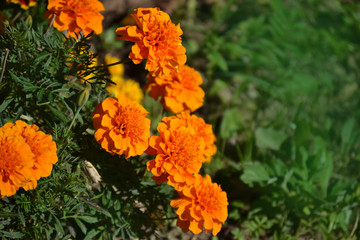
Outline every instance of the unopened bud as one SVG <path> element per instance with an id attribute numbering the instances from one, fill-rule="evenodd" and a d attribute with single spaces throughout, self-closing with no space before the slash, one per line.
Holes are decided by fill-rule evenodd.
<path id="1" fill-rule="evenodd" d="M 28 16 L 25 21 L 25 22 L 30 29 L 32 27 L 33 19 L 32 21 L 32 17 L 33 16 L 29 15 Z"/>
<path id="2" fill-rule="evenodd" d="M 77 104 L 78 106 L 82 106 L 85 105 L 89 98 L 91 89 L 90 85 L 88 85 L 88 86 L 80 91 L 78 96 L 77 99 Z"/>
<path id="3" fill-rule="evenodd" d="M 6 28 L 10 26 L 10 23 L 6 18 L 3 22 L 3 26 Z"/>

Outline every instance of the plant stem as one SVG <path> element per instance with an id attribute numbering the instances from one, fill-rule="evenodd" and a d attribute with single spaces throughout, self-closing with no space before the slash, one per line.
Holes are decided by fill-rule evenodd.
<path id="1" fill-rule="evenodd" d="M 69 126 L 66 130 L 65 133 L 65 138 L 69 132 L 70 131 L 72 127 L 75 122 L 75 120 L 77 117 L 77 116 L 84 105 L 81 105 L 77 110 L 75 113 L 73 118 Z"/>
<path id="2" fill-rule="evenodd" d="M 0 84 L 2 81 L 5 70 L 7 60 L 10 50 L 6 48 L 5 51 L 5 55 L 2 67 L 2 70 L 0 80 Z"/>
<path id="3" fill-rule="evenodd" d="M 356 219 L 352 230 L 350 236 L 350 240 L 352 238 L 358 226 L 359 218 L 359 212 L 357 212 Z"/>
<path id="4" fill-rule="evenodd" d="M 52 26 L 56 17 L 56 14 L 54 14 L 48 27 L 45 33 L 43 34 L 46 35 L 47 35 L 50 30 L 50 29 Z"/>

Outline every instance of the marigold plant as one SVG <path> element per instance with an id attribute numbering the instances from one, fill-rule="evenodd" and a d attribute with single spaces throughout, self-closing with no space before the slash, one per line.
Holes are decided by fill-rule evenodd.
<path id="1" fill-rule="evenodd" d="M 88 35 L 93 31 L 97 34 L 101 33 L 103 29 L 102 24 L 103 16 L 99 12 L 104 10 L 104 6 L 100 1 L 96 0 L 49 0 L 47 8 L 48 10 L 46 14 L 50 20 L 55 16 L 55 20 L 53 26 L 59 30 L 59 31 L 63 31 L 67 30 L 67 36 L 71 36 L 75 38 L 79 35 L 82 30 L 84 35 Z"/>
<path id="2" fill-rule="evenodd" d="M 187 127 L 191 127 L 194 128 L 195 133 L 197 137 L 198 138 L 202 138 L 204 141 L 205 145 L 204 150 L 203 152 L 204 156 L 203 160 L 207 162 L 211 161 L 211 156 L 215 154 L 217 150 L 215 143 L 216 139 L 216 137 L 213 132 L 211 124 L 207 124 L 204 120 L 204 119 L 195 115 L 191 115 L 189 111 L 185 111 L 175 116 L 165 117 L 161 121 L 166 123 L 172 120 L 173 119 L 180 119 L 183 125 Z"/>
<path id="3" fill-rule="evenodd" d="M 117 98 L 109 97 L 99 104 L 96 107 L 92 114 L 94 127 L 96 129 L 95 136 L 96 141 L 107 151 L 112 154 L 125 155 L 126 158 L 133 156 L 142 154 L 148 148 L 148 140 L 150 136 L 150 120 L 146 116 L 148 113 L 142 106 L 135 101 L 120 94 Z"/>
<path id="4" fill-rule="evenodd" d="M 192 112 L 200 108 L 203 104 L 205 93 L 200 87 L 203 81 L 201 76 L 199 72 L 192 68 L 186 65 L 180 67 L 178 72 L 172 72 L 172 74 L 165 76 L 153 76 L 150 74 L 148 74 L 148 78 L 149 82 L 146 88 L 149 90 L 149 95 L 155 99 L 161 98 L 161 102 L 166 109 L 174 113 L 178 113 L 188 109 Z"/>
<path id="5" fill-rule="evenodd" d="M 194 184 L 192 185 L 185 186 L 181 192 L 179 192 L 180 198 L 171 201 L 170 205 L 175 208 L 177 208 L 177 214 L 179 217 L 176 224 L 185 232 L 190 231 L 197 235 L 202 232 L 204 227 L 206 232 L 212 231 L 212 235 L 216 236 L 221 229 L 222 225 L 226 220 L 228 215 L 228 201 L 226 192 L 222 191 L 221 187 L 217 184 L 212 182 L 210 176 L 203 177 L 200 175 L 196 175 Z"/>
<path id="6" fill-rule="evenodd" d="M 203 152 L 205 147 L 205 143 L 203 139 L 197 137 L 195 130 L 192 126 L 185 126 L 180 119 L 172 119 L 169 121 L 160 122 L 157 129 L 160 136 L 152 136 L 149 141 L 149 147 L 146 152 L 151 155 L 156 155 L 155 159 L 148 161 L 147 166 L 148 170 L 154 174 L 153 179 L 159 184 L 166 181 L 176 189 L 180 189 L 185 185 L 193 184 L 194 178 L 194 174 L 198 173 L 204 161 L 204 156 Z"/>
<path id="7" fill-rule="evenodd" d="M 116 31 L 118 36 L 117 39 L 130 41 L 135 43 L 129 56 L 135 64 L 138 64 L 147 58 L 147 62 L 145 68 L 153 74 L 151 75 L 167 75 L 178 70 L 179 66 L 184 65 L 186 61 L 185 49 L 181 44 L 181 39 L 182 31 L 179 24 L 177 25 L 171 22 L 169 15 L 158 8 L 140 8 L 134 10 L 135 13 L 131 15 L 135 19 L 137 26 L 131 26 L 119 27 Z"/>
<path id="8" fill-rule="evenodd" d="M 12 2 L 11 3 L 19 4 L 21 8 L 26 9 L 24 10 L 28 9 L 28 8 L 36 5 L 36 1 L 34 0 L 7 0 L 8 3 Z"/>

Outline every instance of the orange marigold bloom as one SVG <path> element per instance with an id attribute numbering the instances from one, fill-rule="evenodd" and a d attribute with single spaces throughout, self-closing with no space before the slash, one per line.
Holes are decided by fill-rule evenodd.
<path id="1" fill-rule="evenodd" d="M 199 117 L 195 115 L 191 115 L 189 111 L 185 111 L 175 116 L 165 117 L 161 120 L 166 123 L 172 120 L 173 119 L 179 119 L 181 120 L 183 125 L 187 127 L 191 127 L 194 128 L 195 132 L 197 138 L 202 138 L 204 141 L 205 145 L 203 155 L 204 153 L 204 161 L 208 162 L 211 160 L 211 156 L 215 154 L 217 150 L 216 145 L 214 144 L 216 140 L 216 137 L 213 132 L 211 124 L 206 124 L 206 123 L 203 118 Z"/>
<path id="2" fill-rule="evenodd" d="M 195 179 L 193 175 L 198 173 L 204 160 L 204 155 L 203 153 L 205 145 L 203 138 L 198 138 L 193 127 L 184 125 L 180 119 L 172 119 L 169 121 L 164 121 L 160 122 L 157 129 L 158 129 L 160 136 L 152 136 L 149 141 L 149 147 L 146 152 L 151 155 L 156 155 L 156 158 L 148 162 L 147 163 L 147 169 L 154 174 L 153 179 L 159 184 L 168 180 L 168 184 L 179 190 L 185 185 L 192 184 Z"/>
<path id="3" fill-rule="evenodd" d="M 142 106 L 135 101 L 120 94 L 117 98 L 110 97 L 105 99 L 102 103 L 98 104 L 92 114 L 94 126 L 96 130 L 95 135 L 96 140 L 104 149 L 112 154 L 124 154 L 126 158 L 133 156 L 142 154 L 148 148 L 148 140 L 150 136 L 150 120 L 146 116 L 148 113 Z"/>
<path id="4" fill-rule="evenodd" d="M 140 8 L 134 10 L 134 14 L 131 15 L 135 19 L 137 26 L 131 26 L 119 27 L 116 31 L 118 36 L 117 39 L 130 41 L 135 43 L 129 56 L 135 64 L 138 64 L 147 58 L 147 62 L 145 68 L 154 75 L 167 75 L 177 70 L 179 66 L 184 65 L 186 61 L 185 49 L 181 44 L 181 39 L 182 31 L 179 24 L 177 25 L 171 22 L 169 15 L 158 8 Z"/>
<path id="5" fill-rule="evenodd" d="M 174 113 L 178 113 L 188 109 L 192 112 L 199 108 L 203 105 L 203 101 L 205 94 L 203 90 L 200 87 L 203 81 L 201 76 L 199 72 L 192 68 L 186 65 L 180 67 L 178 72 L 173 72 L 172 74 L 163 77 L 159 76 L 151 76 L 149 73 L 148 78 L 149 82 L 146 88 L 149 90 L 149 95 L 155 99 L 161 98 L 161 102 L 166 109 Z"/>
<path id="6" fill-rule="evenodd" d="M 48 135 L 41 131 L 39 131 L 39 127 L 34 124 L 28 126 L 24 121 L 18 120 L 15 124 L 9 123 L 8 124 L 13 126 L 14 129 L 16 129 L 17 133 L 24 138 L 26 142 L 29 146 L 34 155 L 35 162 L 33 167 L 31 168 L 32 172 L 32 179 L 26 185 L 22 186 L 25 190 L 34 189 L 37 185 L 37 181 L 42 177 L 48 177 L 51 173 L 53 166 L 58 160 L 56 152 L 57 150 L 56 143 L 52 140 L 52 136 Z"/>
<path id="7" fill-rule="evenodd" d="M 17 133 L 16 129 L 12 128 L 13 124 L 8 123 L 0 128 L 0 196 L 1 198 L 5 196 L 11 196 L 15 194 L 18 189 L 32 179 L 32 173 L 31 169 L 34 165 L 35 159 L 34 154 L 31 150 L 30 146 L 26 143 L 25 139 Z"/>
<path id="8" fill-rule="evenodd" d="M 13 2 L 11 3 L 19 4 L 21 7 L 22 8 L 26 10 L 27 9 L 30 7 L 34 6 L 36 5 L 36 1 L 34 0 L 7 0 L 8 3 Z"/>
<path id="9" fill-rule="evenodd" d="M 216 236 L 220 230 L 228 215 L 227 207 L 228 203 L 226 192 L 222 191 L 221 187 L 217 184 L 212 182 L 209 175 L 203 178 L 201 175 L 196 175 L 194 184 L 189 186 L 185 186 L 183 190 L 179 192 L 180 198 L 171 201 L 170 205 L 175 208 L 177 208 L 177 214 L 179 217 L 176 224 L 185 232 L 189 231 L 189 230 L 195 234 L 199 234 L 205 227 L 205 231 L 208 232 L 212 230 L 212 234 Z"/>
<path id="10" fill-rule="evenodd" d="M 46 14 L 50 20 L 53 18 L 54 14 L 56 15 L 55 20 L 53 24 L 59 31 L 63 31 L 68 30 L 67 36 L 77 37 L 76 34 L 78 35 L 82 30 L 84 35 L 88 35 L 93 31 L 97 34 L 101 33 L 103 29 L 102 24 L 103 17 L 99 12 L 104 10 L 104 6 L 100 1 L 96 0 L 49 0 Z"/>

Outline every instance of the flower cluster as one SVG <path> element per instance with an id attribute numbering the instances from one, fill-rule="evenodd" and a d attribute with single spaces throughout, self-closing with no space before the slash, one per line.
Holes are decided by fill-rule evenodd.
<path id="1" fill-rule="evenodd" d="M 211 157 L 216 151 L 216 147 L 214 143 L 216 139 L 212 131 L 211 125 L 205 123 L 203 119 L 191 114 L 187 111 L 175 116 L 164 117 L 157 127 L 160 136 L 152 136 L 149 141 L 149 148 L 145 151 L 151 155 L 156 155 L 155 159 L 151 160 L 147 163 L 148 170 L 154 174 L 153 179 L 159 184 L 166 181 L 178 191 L 180 198 L 172 201 L 171 205 L 176 208 L 179 208 L 177 212 L 179 216 L 177 223 L 185 232 L 189 230 L 196 234 L 201 233 L 204 224 L 206 232 L 213 230 L 213 235 L 216 235 L 220 230 L 227 217 L 227 207 L 228 203 L 226 195 L 217 184 L 211 182 L 210 176 L 202 177 L 198 174 L 203 162 L 210 161 Z"/>
<path id="2" fill-rule="evenodd" d="M 26 9 L 24 10 L 28 9 L 28 8 L 36 5 L 36 1 L 34 0 L 7 0 L 8 3 L 12 2 L 11 3 L 19 4 L 21 8 Z"/>
<path id="3" fill-rule="evenodd" d="M 184 231 L 191 231 L 196 234 L 200 233 L 204 227 L 206 232 L 212 231 L 213 235 L 217 235 L 226 219 L 228 202 L 226 194 L 216 183 L 212 183 L 210 176 L 202 177 L 199 172 L 204 162 L 209 162 L 216 151 L 215 143 L 216 139 L 211 126 L 201 118 L 190 114 L 202 106 L 205 93 L 200 87 L 203 81 L 199 72 L 185 64 L 186 60 L 185 49 L 181 44 L 181 27 L 172 23 L 168 14 L 161 11 L 157 8 L 140 8 L 135 10 L 132 15 L 137 25 L 121 27 L 116 30 L 119 39 L 130 41 L 135 43 L 129 56 L 136 65 L 147 59 L 145 69 L 149 70 L 148 83 L 145 88 L 149 91 L 149 95 L 155 99 L 160 99 L 166 110 L 178 114 L 174 116 L 164 117 L 156 129 L 160 135 L 149 137 L 149 123 L 145 117 L 148 112 L 139 110 L 141 106 L 135 108 L 135 101 L 132 102 L 131 108 L 126 106 L 130 100 L 124 96 L 131 97 L 129 93 L 121 89 L 126 84 L 121 74 L 112 74 L 117 69 L 109 69 L 112 81 L 117 85 L 107 85 L 108 92 L 119 98 L 108 98 L 96 108 L 93 114 L 94 124 L 96 131 L 94 136 L 104 149 L 113 154 L 123 154 L 127 157 L 141 154 L 146 148 L 146 154 L 155 155 L 155 158 L 147 162 L 147 169 L 153 174 L 153 178 L 157 184 L 166 182 L 179 193 L 180 198 L 172 201 L 170 205 L 177 209 L 179 217 L 177 224 Z"/>
<path id="4" fill-rule="evenodd" d="M 60 31 L 68 31 L 66 36 L 71 36 L 75 38 L 79 35 L 82 30 L 84 35 L 88 35 L 93 31 L 97 34 L 101 33 L 103 29 L 102 24 L 103 17 L 99 12 L 104 10 L 104 6 L 100 1 L 96 0 L 49 0 L 46 15 L 50 20 L 55 18 L 53 25 Z"/>
<path id="5" fill-rule="evenodd" d="M 37 181 L 42 177 L 46 177 L 50 175 L 54 164 L 58 161 L 57 154 L 56 155 L 57 148 L 55 143 L 50 135 L 47 135 L 43 132 L 35 125 L 28 125 L 19 119 L 15 124 L 11 123 L 7 123 L 0 128 L 0 170 L 1 174 L 0 189 L 0 197 L 11 196 L 22 186 L 25 190 L 34 189 L 37 185 Z"/>
<path id="6" fill-rule="evenodd" d="M 155 99 L 161 98 L 162 103 L 166 109 L 174 113 L 178 113 L 188 109 L 192 112 L 196 110 L 203 105 L 203 100 L 205 93 L 200 87 L 203 81 L 201 76 L 199 72 L 192 68 L 186 65 L 180 67 L 178 72 L 173 72 L 172 74 L 165 76 L 153 76 L 149 73 L 148 78 L 149 82 L 146 88 L 149 90 L 149 95 Z"/>
<path id="7" fill-rule="evenodd" d="M 125 80 L 123 74 L 124 76 L 124 68 L 123 64 L 118 64 L 108 67 L 108 69 L 110 74 L 111 80 L 115 84 L 108 82 L 106 85 L 106 89 L 109 93 L 109 95 L 114 95 L 114 97 L 116 97 L 120 95 L 123 95 L 140 103 L 144 96 L 144 95 L 141 88 L 139 83 L 131 79 L 129 79 Z M 108 54 L 105 57 L 105 61 L 106 65 L 113 64 L 120 61 L 121 60 L 116 57 L 114 57 Z"/>
<path id="8" fill-rule="evenodd" d="M 126 158 L 133 156 L 142 154 L 148 148 L 148 140 L 150 136 L 150 120 L 146 116 L 148 113 L 142 106 L 135 101 L 120 94 L 117 98 L 111 97 L 107 98 L 96 107 L 92 114 L 94 127 L 96 129 L 95 136 L 96 141 L 107 151 L 112 154 L 125 155 Z"/>
<path id="9" fill-rule="evenodd" d="M 185 49 L 181 44 L 181 39 L 182 31 L 179 25 L 172 23 L 169 15 L 157 8 L 140 8 L 134 10 L 134 14 L 131 15 L 135 19 L 137 26 L 127 26 L 118 28 L 116 32 L 118 36 L 117 39 L 130 41 L 135 43 L 129 56 L 135 64 L 138 64 L 147 58 L 147 60 L 145 68 L 155 76 L 161 76 L 168 75 L 175 71 L 178 71 L 179 66 L 184 65 L 186 61 Z"/>

